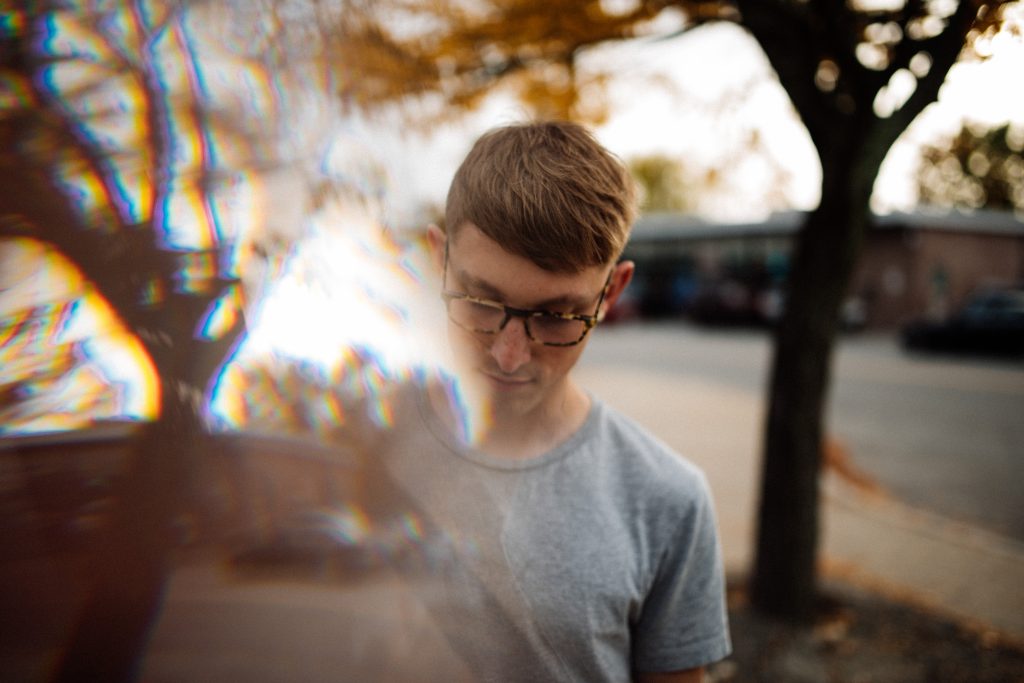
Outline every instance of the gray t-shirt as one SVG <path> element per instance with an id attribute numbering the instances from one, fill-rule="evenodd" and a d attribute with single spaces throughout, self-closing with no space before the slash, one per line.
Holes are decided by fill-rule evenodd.
<path id="1" fill-rule="evenodd" d="M 730 653 L 721 556 L 709 490 L 703 473 L 635 423 L 594 398 L 585 424 L 570 438 L 546 454 L 527 460 L 500 459 L 460 444 L 438 420 L 421 393 L 397 413 L 410 421 L 377 445 L 383 472 L 404 510 L 424 537 L 414 572 L 429 579 L 418 583 L 429 613 L 478 681 L 629 681 L 633 671 L 670 671 L 706 665 Z"/>

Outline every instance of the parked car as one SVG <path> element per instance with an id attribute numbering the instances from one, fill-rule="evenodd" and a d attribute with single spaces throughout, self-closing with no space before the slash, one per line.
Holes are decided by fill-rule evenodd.
<path id="1" fill-rule="evenodd" d="M 1018 287 L 989 289 L 982 291 L 971 297 L 962 309 L 948 318 L 940 321 L 920 320 L 912 322 L 902 329 L 901 340 L 904 348 L 915 350 L 961 352 L 1019 356 L 1024 354 L 1024 285 Z"/>
<path id="2" fill-rule="evenodd" d="M 688 309 L 691 319 L 698 323 L 709 325 L 763 326 L 771 322 L 767 311 L 762 307 L 763 291 L 741 280 L 732 278 L 701 283 L 691 301 Z"/>
<path id="3" fill-rule="evenodd" d="M 785 307 L 785 292 L 781 284 L 754 287 L 735 280 L 725 280 L 704 284 L 690 304 L 690 316 L 695 322 L 714 325 L 731 325 L 757 327 L 771 327 L 777 324 L 783 315 Z M 866 326 L 866 312 L 863 298 L 849 295 L 844 301 L 840 313 L 840 326 L 843 331 L 859 331 Z"/>

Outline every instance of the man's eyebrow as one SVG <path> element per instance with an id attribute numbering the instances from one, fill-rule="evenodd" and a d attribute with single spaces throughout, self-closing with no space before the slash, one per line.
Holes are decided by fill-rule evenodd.
<path id="1" fill-rule="evenodd" d="M 466 287 L 472 290 L 474 295 L 493 300 L 500 303 L 507 303 L 507 297 L 501 289 L 481 278 L 473 276 L 460 269 L 456 269 L 456 276 Z M 529 310 L 546 310 L 569 307 L 583 308 L 591 304 L 591 300 L 569 295 L 562 295 L 533 303 L 525 308 Z"/>
<path id="2" fill-rule="evenodd" d="M 579 297 L 565 295 L 538 302 L 531 307 L 533 310 L 547 310 L 569 308 L 583 308 L 597 302 L 595 301 L 585 300 Z"/>
<path id="3" fill-rule="evenodd" d="M 467 273 L 461 269 L 456 269 L 456 276 L 459 281 L 476 295 L 489 298 L 493 298 L 499 302 L 504 296 L 500 289 L 483 279 L 474 276 Z"/>

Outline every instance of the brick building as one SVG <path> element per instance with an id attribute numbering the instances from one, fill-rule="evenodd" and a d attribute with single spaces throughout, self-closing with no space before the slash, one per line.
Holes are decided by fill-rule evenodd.
<path id="1" fill-rule="evenodd" d="M 1024 281 L 1024 219 L 1007 212 L 978 211 L 971 213 L 895 213 L 876 217 L 851 283 L 849 304 L 864 325 L 876 328 L 892 328 L 919 316 L 941 317 L 959 308 L 971 293 L 986 287 L 1010 285 Z M 800 212 L 774 214 L 764 221 L 738 224 L 718 224 L 679 214 L 652 214 L 640 218 L 625 254 L 638 262 L 635 294 L 642 310 L 652 316 L 697 313 L 710 288 L 750 310 L 752 317 L 770 318 L 777 313 L 779 293 L 787 271 L 793 238 L 804 217 Z"/>

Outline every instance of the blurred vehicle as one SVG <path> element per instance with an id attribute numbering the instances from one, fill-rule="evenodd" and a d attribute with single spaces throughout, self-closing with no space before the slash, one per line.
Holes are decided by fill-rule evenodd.
<path id="1" fill-rule="evenodd" d="M 785 292 L 782 284 L 772 284 L 765 286 L 755 286 L 736 280 L 722 280 L 704 283 L 690 304 L 689 313 L 691 319 L 700 324 L 722 326 L 773 327 L 780 321 L 785 309 Z M 844 300 L 840 313 L 840 326 L 843 331 L 856 331 L 865 328 L 867 319 L 865 303 L 861 297 L 851 296 Z"/>
<path id="2" fill-rule="evenodd" d="M 1024 285 L 1008 288 L 994 288 L 981 291 L 970 298 L 961 310 L 944 320 L 915 320 L 901 330 L 901 341 L 904 348 L 913 350 L 959 352 L 1017 356 L 1024 355 Z"/>
<path id="3" fill-rule="evenodd" d="M 731 278 L 703 282 L 690 303 L 689 312 L 691 319 L 700 324 L 722 326 L 762 326 L 772 323 L 770 316 L 772 312 L 768 290 L 761 290 L 751 284 L 738 279 Z"/>

